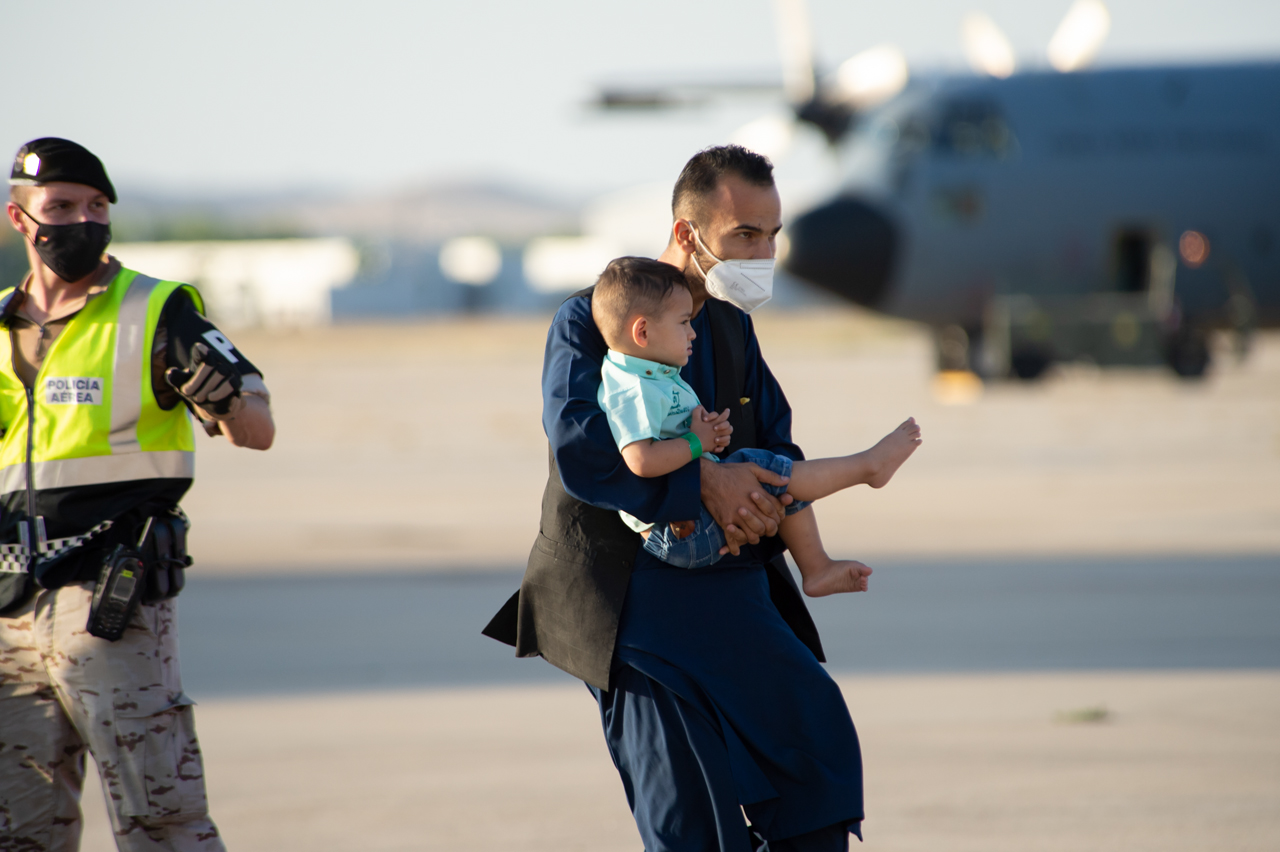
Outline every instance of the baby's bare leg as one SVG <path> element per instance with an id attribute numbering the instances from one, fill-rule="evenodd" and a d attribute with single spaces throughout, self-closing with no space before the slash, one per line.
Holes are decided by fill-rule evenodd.
<path id="1" fill-rule="evenodd" d="M 874 488 L 884 487 L 899 468 L 921 443 L 919 427 L 911 417 L 870 449 L 850 456 L 793 462 L 788 492 L 796 499 L 810 501 L 823 498 L 841 490 L 861 484 L 867 484 Z"/>
<path id="2" fill-rule="evenodd" d="M 801 573 L 803 590 L 807 595 L 816 597 L 838 593 L 866 591 L 868 587 L 867 579 L 873 570 L 859 562 L 848 560 L 832 560 L 824 550 L 812 506 L 785 518 L 780 525 L 780 534 L 793 556 Z"/>

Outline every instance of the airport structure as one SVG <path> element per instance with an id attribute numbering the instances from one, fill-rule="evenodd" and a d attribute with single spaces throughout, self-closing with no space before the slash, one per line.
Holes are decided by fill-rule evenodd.
<path id="1" fill-rule="evenodd" d="M 517 223 L 510 224 L 509 202 L 491 191 L 463 192 L 454 186 L 435 197 L 429 192 L 419 194 L 411 205 L 391 199 L 363 199 L 326 209 L 323 204 L 287 214 L 313 231 L 330 235 L 312 238 L 129 242 L 114 243 L 110 250 L 128 266 L 197 285 L 206 296 L 211 314 L 225 327 L 322 325 L 334 322 L 401 321 L 441 315 L 552 313 L 569 294 L 591 285 L 610 259 L 626 254 L 656 256 L 662 252 L 670 222 L 668 187 L 636 187 L 596 199 L 574 217 L 555 209 L 531 212 L 527 203 Z M 771 307 L 783 309 L 837 303 L 839 299 L 780 271 Z M 394 221 L 400 229 L 387 234 L 386 229 L 360 230 L 359 218 Z M 449 225 L 474 226 L 487 222 L 501 223 L 487 231 L 467 233 Z M 437 209 L 458 206 L 456 224 Z M 354 207 L 361 213 L 351 221 L 337 217 Z"/>
<path id="2" fill-rule="evenodd" d="M 352 280 L 359 268 L 359 254 L 351 241 L 338 238 L 312 239 L 129 243 L 112 244 L 111 251 L 127 268 L 146 269 L 163 279 L 192 283 L 200 289 L 211 315 L 227 327 L 262 326 L 302 326 L 328 323 L 332 318 L 330 290 Z"/>

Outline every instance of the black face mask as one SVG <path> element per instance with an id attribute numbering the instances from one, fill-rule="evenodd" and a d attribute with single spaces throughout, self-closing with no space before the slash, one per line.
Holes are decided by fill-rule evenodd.
<path id="1" fill-rule="evenodd" d="M 27 216 L 37 223 L 38 227 L 33 245 L 41 259 L 59 278 L 69 282 L 79 281 L 94 271 L 111 239 L 110 226 L 91 221 L 62 225 L 41 224 L 23 209 Z"/>

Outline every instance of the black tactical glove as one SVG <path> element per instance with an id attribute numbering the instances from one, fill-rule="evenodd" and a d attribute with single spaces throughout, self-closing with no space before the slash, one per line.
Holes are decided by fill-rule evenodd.
<path id="1" fill-rule="evenodd" d="M 242 378 L 229 359 L 220 352 L 212 350 L 203 343 L 197 343 L 192 347 L 190 363 L 187 369 L 172 367 L 165 372 L 165 379 L 188 403 L 217 420 L 231 420 L 246 404 L 241 396 Z"/>

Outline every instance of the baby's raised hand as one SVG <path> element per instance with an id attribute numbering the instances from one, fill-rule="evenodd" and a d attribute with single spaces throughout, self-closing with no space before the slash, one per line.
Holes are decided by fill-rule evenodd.
<path id="1" fill-rule="evenodd" d="M 704 413 L 704 419 L 715 426 L 715 452 L 719 453 L 726 449 L 729 444 L 733 428 L 728 420 L 730 412 L 726 409 L 718 414 L 712 413 Z"/>
<path id="2" fill-rule="evenodd" d="M 698 438 L 706 452 L 717 453 L 722 451 L 728 446 L 733 428 L 728 422 L 729 410 L 720 413 L 708 412 L 703 406 L 699 406 L 692 411 L 691 429 Z"/>

